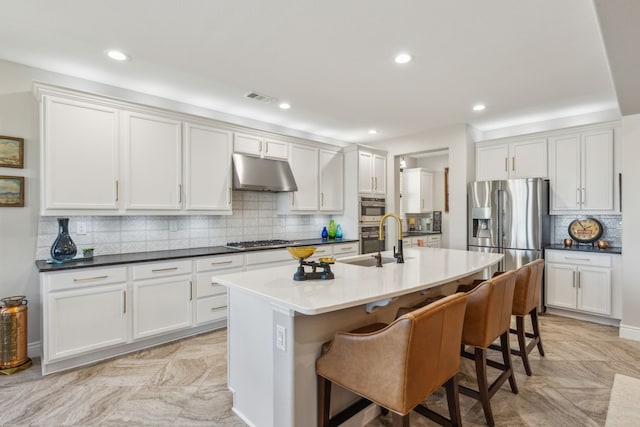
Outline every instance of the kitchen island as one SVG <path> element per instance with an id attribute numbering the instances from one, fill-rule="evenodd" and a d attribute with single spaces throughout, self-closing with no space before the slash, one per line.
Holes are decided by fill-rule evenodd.
<path id="1" fill-rule="evenodd" d="M 460 283 L 483 274 L 486 269 L 500 261 L 503 255 L 431 248 L 413 248 L 404 250 L 405 264 L 385 263 L 382 268 L 366 267 L 351 263 L 369 259 L 369 254 L 344 259 L 331 267 L 336 279 L 325 280 L 293 281 L 298 261 L 292 260 L 291 265 L 246 272 L 213 276 L 212 282 L 228 287 L 228 385 L 233 394 L 233 411 L 251 426 L 316 426 L 316 385 L 315 362 L 320 354 L 321 345 L 330 339 L 336 330 L 351 330 L 370 323 L 393 321 L 397 308 L 414 304 L 434 293 L 452 293 Z M 354 395 L 337 387 L 333 396 L 332 413 L 354 401 Z M 375 415 L 374 407 L 357 419 L 352 419 L 353 425 L 362 425 Z M 382 252 L 385 259 L 394 261 L 390 252 Z"/>

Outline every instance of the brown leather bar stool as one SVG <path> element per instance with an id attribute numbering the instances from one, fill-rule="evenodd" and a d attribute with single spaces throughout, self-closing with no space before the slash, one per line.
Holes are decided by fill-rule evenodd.
<path id="1" fill-rule="evenodd" d="M 409 426 L 409 413 L 413 410 L 442 425 L 461 426 L 457 378 L 460 360 L 459 349 L 467 296 L 463 294 L 456 294 L 402 316 L 389 325 L 375 332 L 365 333 L 337 332 L 324 349 L 324 354 L 317 360 L 316 367 L 318 378 L 318 427 L 338 426 L 372 403 L 392 412 L 393 426 Z M 330 418 L 331 386 L 332 382 L 361 396 L 361 400 Z M 420 404 L 444 384 L 446 388 L 450 420 Z"/>
<path id="2" fill-rule="evenodd" d="M 516 283 L 513 300 L 512 315 L 516 316 L 516 330 L 511 329 L 510 332 L 516 334 L 518 338 L 519 350 L 512 349 L 511 353 L 521 357 L 524 365 L 525 371 L 528 376 L 532 376 L 528 355 L 537 345 L 539 355 L 544 356 L 544 352 L 539 331 L 538 318 L 538 312 L 537 310 L 540 300 L 544 263 L 544 259 L 538 259 L 527 264 L 516 271 Z M 525 317 L 530 314 L 533 333 L 525 332 Z M 532 338 L 527 345 L 526 338 Z"/>
<path id="3" fill-rule="evenodd" d="M 509 344 L 509 332 L 515 281 L 515 272 L 511 271 L 489 279 L 467 293 L 468 301 L 464 322 L 462 337 L 462 356 L 475 360 L 478 391 L 460 385 L 460 393 L 479 400 L 482 405 L 488 425 L 493 426 L 494 422 L 490 399 L 508 378 L 513 393 L 518 393 L 517 387 L 511 361 L 511 356 Z M 488 359 L 486 350 L 499 337 L 500 339 L 503 364 Z M 489 387 L 487 375 L 487 365 L 503 371 Z M 474 346 L 474 353 L 466 352 L 465 346 Z"/>

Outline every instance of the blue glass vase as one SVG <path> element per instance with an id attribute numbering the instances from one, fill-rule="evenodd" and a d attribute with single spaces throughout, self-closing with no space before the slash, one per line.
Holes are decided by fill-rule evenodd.
<path id="1" fill-rule="evenodd" d="M 327 228 L 328 227 L 324 226 L 322 232 L 321 231 L 321 236 L 323 240 L 327 240 L 328 236 L 328 233 Z"/>
<path id="2" fill-rule="evenodd" d="M 58 235 L 51 248 L 50 252 L 51 256 L 54 261 L 62 262 L 74 258 L 77 252 L 77 247 L 69 235 L 68 226 L 69 218 L 58 218 Z"/>
<path id="3" fill-rule="evenodd" d="M 342 240 L 343 236 L 343 232 L 342 228 L 340 224 L 338 224 L 337 227 L 335 238 L 337 240 Z"/>

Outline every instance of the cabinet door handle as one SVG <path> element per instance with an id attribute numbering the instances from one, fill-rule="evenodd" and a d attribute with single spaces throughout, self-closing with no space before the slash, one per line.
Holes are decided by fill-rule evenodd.
<path id="1" fill-rule="evenodd" d="M 259 141 L 259 150 L 257 151 L 262 152 L 262 141 Z"/>
<path id="2" fill-rule="evenodd" d="M 211 266 L 218 265 L 230 264 L 234 262 L 231 260 L 226 260 L 228 261 L 211 262 Z"/>
<path id="3" fill-rule="evenodd" d="M 231 203 L 232 197 L 232 190 L 229 186 L 228 191 L 228 205 L 232 204 Z"/>
<path id="4" fill-rule="evenodd" d="M 152 272 L 156 272 L 171 271 L 176 270 L 178 269 L 177 265 L 176 267 L 163 268 L 159 269 L 152 269 Z"/>
<path id="5" fill-rule="evenodd" d="M 512 157 L 512 171 L 515 171 L 515 157 Z"/>
<path id="6" fill-rule="evenodd" d="M 269 143 L 267 142 L 265 142 L 265 153 L 268 153 Z"/>
<path id="7" fill-rule="evenodd" d="M 126 291 L 127 290 L 123 291 L 123 313 L 126 314 Z"/>
<path id="8" fill-rule="evenodd" d="M 375 178 L 371 177 L 371 183 L 370 187 L 372 191 L 374 188 L 374 179 Z"/>
<path id="9" fill-rule="evenodd" d="M 508 172 L 508 157 L 505 157 L 504 160 L 504 164 L 505 172 Z"/>
<path id="10" fill-rule="evenodd" d="M 211 282 L 211 285 L 214 286 L 220 286 L 218 285 L 222 286 L 220 283 L 216 282 Z"/>
<path id="11" fill-rule="evenodd" d="M 118 202 L 119 200 L 119 183 L 117 179 L 115 182 L 115 201 Z"/>
<path id="12" fill-rule="evenodd" d="M 572 287 L 575 288 L 576 286 L 576 273 L 574 270 L 572 273 Z"/>
<path id="13" fill-rule="evenodd" d="M 178 203 L 182 203 L 182 184 L 179 184 L 178 189 Z"/>
<path id="14" fill-rule="evenodd" d="M 577 288 L 580 289 L 580 272 L 577 272 Z"/>
<path id="15" fill-rule="evenodd" d="M 189 281 L 190 291 L 189 301 L 192 301 L 193 297 L 193 283 L 190 279 Z"/>
<path id="16" fill-rule="evenodd" d="M 581 191 L 581 202 L 583 206 L 585 203 L 585 198 L 586 200 L 585 193 L 585 188 L 582 188 Z"/>
<path id="17" fill-rule="evenodd" d="M 577 188 L 576 199 L 576 204 L 579 205 L 580 205 L 581 201 L 581 193 L 580 188 Z"/>
<path id="18" fill-rule="evenodd" d="M 324 206 L 324 194 L 325 193 L 321 192 L 321 206 Z"/>
<path id="19" fill-rule="evenodd" d="M 95 280 L 100 280 L 105 279 L 109 276 L 108 275 L 104 275 L 102 276 L 98 276 L 79 278 L 74 278 L 73 281 L 75 282 L 79 282 Z"/>

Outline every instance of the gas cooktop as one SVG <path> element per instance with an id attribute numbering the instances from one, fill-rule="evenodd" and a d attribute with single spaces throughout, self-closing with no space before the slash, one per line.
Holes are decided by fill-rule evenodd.
<path id="1" fill-rule="evenodd" d="M 288 240 L 275 239 L 273 240 L 258 240 L 254 241 L 232 242 L 227 243 L 226 247 L 237 249 L 251 250 L 255 249 L 276 248 L 280 248 L 290 246 L 298 243 L 297 242 Z"/>

